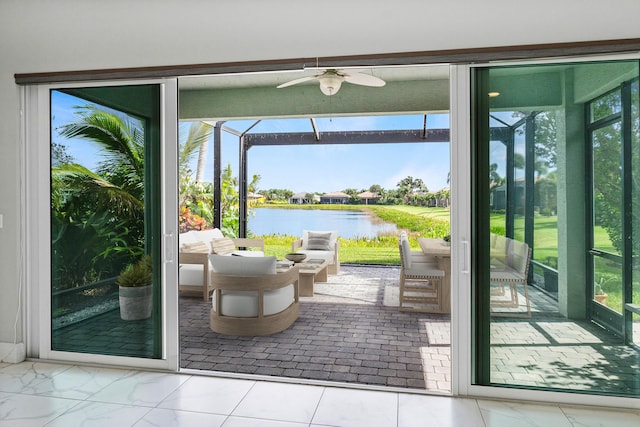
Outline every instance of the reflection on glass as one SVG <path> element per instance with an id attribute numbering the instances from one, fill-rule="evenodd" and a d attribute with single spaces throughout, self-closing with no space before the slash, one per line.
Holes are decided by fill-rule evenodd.
<path id="1" fill-rule="evenodd" d="M 622 283 L 622 265 L 618 262 L 600 257 L 595 257 L 594 262 L 594 278 L 593 289 L 594 301 L 619 313 L 622 313 L 622 294 L 623 290 Z"/>
<path id="2" fill-rule="evenodd" d="M 618 254 L 622 254 L 622 217 L 621 213 L 622 193 L 622 155 L 620 122 L 596 130 L 593 134 L 593 182 L 594 204 L 594 247 L 601 250 Z"/>
<path id="3" fill-rule="evenodd" d="M 120 89 L 134 98 L 143 99 L 155 90 L 151 85 L 131 88 L 93 88 L 51 92 L 51 231 L 51 286 L 52 350 L 140 357 L 159 357 L 154 332 L 158 325 L 158 314 L 152 315 L 154 284 L 153 264 L 160 261 L 151 257 L 158 253 L 149 234 L 154 217 L 145 212 L 159 212 L 151 206 L 149 198 L 151 185 L 147 176 L 152 157 L 149 143 L 158 132 L 152 132 L 149 126 L 158 105 L 153 103 L 148 117 L 140 117 L 98 102 L 101 97 L 108 99 Z"/>
<path id="4" fill-rule="evenodd" d="M 478 166 L 479 192 L 488 186 L 487 199 L 477 202 L 476 234 L 479 261 L 475 268 L 478 317 L 476 380 L 478 384 L 640 397 L 640 349 L 628 345 L 639 342 L 640 316 L 634 315 L 630 325 L 623 324 L 625 305 L 640 303 L 638 233 L 640 197 L 640 122 L 638 116 L 638 61 L 607 63 L 498 67 L 480 70 L 477 74 L 478 99 L 494 90 L 501 96 L 478 101 L 475 105 L 482 115 L 476 119 L 490 129 L 478 128 L 478 157 L 484 164 Z M 518 249 L 528 246 L 533 250 L 526 280 L 513 285 L 526 252 Z M 631 126 L 632 150 L 624 149 L 625 124 Z M 629 84 L 631 88 L 631 103 L 621 95 Z M 629 259 L 627 245 L 630 239 L 634 257 Z M 605 73 L 611 77 L 605 80 L 592 78 Z"/>

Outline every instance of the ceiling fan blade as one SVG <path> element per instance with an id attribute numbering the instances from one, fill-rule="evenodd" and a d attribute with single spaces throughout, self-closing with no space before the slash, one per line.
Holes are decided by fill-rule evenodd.
<path id="1" fill-rule="evenodd" d="M 282 88 L 290 86 L 308 81 L 313 80 L 317 78 L 316 76 L 306 76 L 308 77 L 304 77 L 292 80 L 279 85 L 277 88 Z"/>
<path id="2" fill-rule="evenodd" d="M 366 86 L 377 87 L 383 87 L 386 83 L 385 81 L 377 77 L 367 74 L 357 72 L 349 73 L 347 72 L 343 74 L 345 81 L 353 84 Z"/>

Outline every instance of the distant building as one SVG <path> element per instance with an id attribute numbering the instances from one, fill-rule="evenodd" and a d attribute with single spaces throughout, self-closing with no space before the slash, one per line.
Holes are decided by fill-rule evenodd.
<path id="1" fill-rule="evenodd" d="M 375 204 L 378 202 L 379 198 L 378 194 L 368 191 L 366 191 L 359 194 L 358 195 L 358 196 L 363 204 Z"/>
<path id="2" fill-rule="evenodd" d="M 310 193 L 302 192 L 298 193 L 297 193 L 290 198 L 289 199 L 289 203 L 292 204 L 309 204 L 320 201 L 320 197 L 318 195 Z M 312 196 L 310 197 L 307 196 Z"/>
<path id="3" fill-rule="evenodd" d="M 346 204 L 350 201 L 350 196 L 343 192 L 330 192 L 332 193 L 327 193 L 321 196 L 320 197 L 320 204 Z"/>
<path id="4" fill-rule="evenodd" d="M 252 204 L 263 203 L 266 201 L 266 197 L 264 195 L 257 193 L 249 192 L 247 195 L 247 200 L 249 204 Z"/>

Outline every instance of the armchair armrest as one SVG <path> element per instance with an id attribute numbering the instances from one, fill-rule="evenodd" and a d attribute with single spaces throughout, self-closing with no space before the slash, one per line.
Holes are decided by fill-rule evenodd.
<path id="1" fill-rule="evenodd" d="M 209 254 L 207 253 L 183 252 L 179 252 L 179 265 L 188 264 L 202 265 L 203 269 L 202 287 L 203 297 L 204 301 L 208 301 L 210 288 Z M 191 286 L 187 286 L 183 288 L 188 288 Z"/>
<path id="2" fill-rule="evenodd" d="M 292 242 L 292 252 L 294 252 L 298 249 L 302 247 L 303 241 L 302 239 L 297 239 Z"/>
<path id="3" fill-rule="evenodd" d="M 200 264 L 205 265 L 208 269 L 208 259 L 209 253 L 183 252 L 179 252 L 179 264 Z"/>

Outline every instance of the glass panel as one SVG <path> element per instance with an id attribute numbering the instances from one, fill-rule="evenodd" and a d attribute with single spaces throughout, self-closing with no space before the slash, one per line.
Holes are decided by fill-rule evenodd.
<path id="1" fill-rule="evenodd" d="M 632 119 L 631 134 L 632 172 L 631 170 L 632 192 L 631 216 L 632 254 L 633 263 L 632 274 L 632 290 L 631 301 L 636 307 L 640 307 L 640 195 L 640 85 L 638 79 L 631 84 L 631 115 Z M 631 315 L 631 332 L 628 337 L 633 344 L 640 347 L 640 313 L 634 311 Z"/>
<path id="2" fill-rule="evenodd" d="M 557 300 L 558 281 L 558 226 L 557 213 L 558 209 L 557 190 L 557 154 L 558 122 L 564 120 L 563 114 L 559 111 L 543 112 L 535 116 L 535 156 L 534 221 L 534 248 L 533 259 L 537 262 L 533 266 L 533 279 L 541 289 L 551 294 L 553 298 Z"/>
<path id="3" fill-rule="evenodd" d="M 609 116 L 610 115 L 621 112 L 622 105 L 621 100 L 621 92 L 617 90 L 599 98 L 590 104 L 590 115 L 592 123 Z"/>
<path id="4" fill-rule="evenodd" d="M 513 184 L 511 190 L 513 194 L 513 217 L 514 227 L 513 234 L 508 234 L 508 236 L 524 242 L 525 232 L 526 187 L 525 171 L 526 159 L 526 137 L 527 127 L 525 123 L 515 129 L 515 133 L 512 166 L 508 173 L 513 176 Z M 515 112 L 513 116 L 518 116 L 522 115 Z"/>
<path id="5" fill-rule="evenodd" d="M 506 236 L 506 220 L 507 198 L 506 173 L 507 151 L 505 142 L 500 141 L 490 141 L 489 179 L 490 195 L 491 217 L 491 232 L 498 235 Z"/>
<path id="6" fill-rule="evenodd" d="M 621 123 L 617 122 L 593 132 L 592 140 L 593 148 L 593 182 L 594 204 L 594 248 L 611 253 L 622 254 L 622 215 L 621 210 L 622 200 L 622 168 Z"/>
<path id="7" fill-rule="evenodd" d="M 160 222 L 159 171 L 159 87 L 154 85 L 51 90 L 51 156 L 52 302 L 52 350 L 152 358 L 161 358 L 160 264 L 159 229 Z"/>
<path id="8" fill-rule="evenodd" d="M 639 349 L 629 346 L 616 328 L 603 327 L 608 322 L 621 324 L 627 274 L 630 264 L 625 258 L 624 233 L 630 227 L 621 220 L 628 204 L 623 202 L 624 181 L 622 140 L 624 119 L 629 117 L 630 108 L 620 95 L 620 88 L 638 78 L 638 61 L 617 62 L 503 67 L 476 70 L 475 89 L 476 136 L 474 182 L 474 242 L 473 267 L 475 384 L 631 396 L 640 396 Z M 493 175 L 504 164 L 506 211 L 498 218 L 497 187 L 492 185 Z M 608 295 L 605 302 L 596 302 L 593 296 L 598 283 Z M 495 134 L 506 135 L 510 133 L 500 150 Z M 585 196 L 593 190 L 599 196 L 592 204 Z M 636 114 L 632 121 L 637 145 L 638 118 Z M 496 226 L 504 224 L 505 233 L 500 235 Z M 633 195 L 637 199 L 638 185 L 634 180 Z M 497 160 L 503 151 L 506 159 L 503 164 Z M 500 93 L 497 97 L 488 98 L 490 92 Z"/>
<path id="9" fill-rule="evenodd" d="M 622 264 L 613 260 L 607 259 L 600 257 L 594 257 L 594 274 L 593 289 L 594 301 L 615 311 L 622 314 L 622 281 Z"/>

